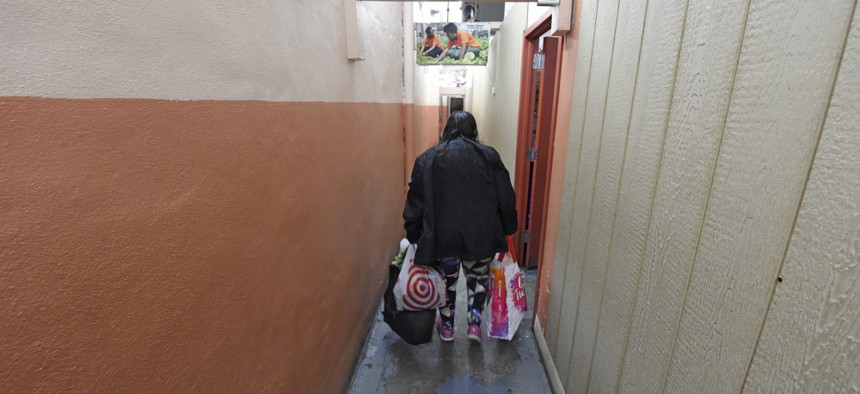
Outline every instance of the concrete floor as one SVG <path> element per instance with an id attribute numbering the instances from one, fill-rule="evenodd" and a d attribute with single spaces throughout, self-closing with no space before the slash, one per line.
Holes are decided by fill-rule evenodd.
<path id="1" fill-rule="evenodd" d="M 532 329 L 533 321 L 533 300 L 536 278 L 536 270 L 527 270 L 525 277 L 529 308 L 529 313 L 520 325 L 516 336 L 509 342 L 485 337 L 482 343 L 476 344 L 466 338 L 466 298 L 465 279 L 462 272 L 458 286 L 457 317 L 454 343 L 441 342 L 435 329 L 433 342 L 415 347 L 404 342 L 383 322 L 380 310 L 354 375 L 349 392 L 355 394 L 377 393 L 521 393 L 538 394 L 551 392 Z"/>

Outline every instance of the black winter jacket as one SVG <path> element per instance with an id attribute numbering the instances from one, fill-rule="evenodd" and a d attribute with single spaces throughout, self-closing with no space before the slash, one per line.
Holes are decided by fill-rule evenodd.
<path id="1" fill-rule="evenodd" d="M 466 138 L 461 137 L 433 147 L 423 153 L 415 161 L 403 216 L 409 242 L 417 245 L 415 263 L 429 265 L 438 259 L 454 257 L 466 260 L 476 260 L 483 259 L 508 250 L 505 237 L 516 232 L 517 226 L 516 200 L 509 174 L 496 151 L 490 147 Z"/>

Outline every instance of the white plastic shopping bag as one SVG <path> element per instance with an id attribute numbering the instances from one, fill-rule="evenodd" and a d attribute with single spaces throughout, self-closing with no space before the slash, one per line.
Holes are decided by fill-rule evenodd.
<path id="1" fill-rule="evenodd" d="M 427 266 L 415 264 L 414 261 L 416 249 L 415 245 L 409 245 L 396 283 L 393 290 L 398 310 L 415 311 L 428 310 L 444 306 L 446 301 L 445 288 L 445 278 L 435 269 Z"/>
<path id="2" fill-rule="evenodd" d="M 490 337 L 507 340 L 511 340 L 514 336 L 520 323 L 524 318 L 527 307 L 523 276 L 514 256 L 513 241 L 508 237 L 509 252 L 500 254 L 491 262 L 490 275 L 488 281 L 490 320 L 487 331 Z"/>

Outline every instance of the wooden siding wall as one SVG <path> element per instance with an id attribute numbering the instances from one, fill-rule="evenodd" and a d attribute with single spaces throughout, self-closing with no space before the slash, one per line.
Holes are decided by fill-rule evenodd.
<path id="1" fill-rule="evenodd" d="M 554 365 L 567 392 L 687 393 L 766 392 L 860 392 L 860 109 L 860 18 L 855 0 L 815 2 L 796 0 L 583 0 L 563 200 L 548 321 L 542 323 Z"/>

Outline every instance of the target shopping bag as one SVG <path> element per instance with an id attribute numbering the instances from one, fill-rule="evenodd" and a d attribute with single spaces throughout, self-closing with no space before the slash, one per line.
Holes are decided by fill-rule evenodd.
<path id="1" fill-rule="evenodd" d="M 511 340 L 514 336 L 520 323 L 524 317 L 527 307 L 524 284 L 522 273 L 515 259 L 512 239 L 508 237 L 509 253 L 499 253 L 497 258 L 492 261 L 489 276 L 489 300 L 488 300 L 491 317 L 488 327 L 488 335 L 493 338 Z"/>
<path id="2" fill-rule="evenodd" d="M 416 246 L 409 244 L 399 276 L 393 290 L 398 310 L 413 311 L 428 310 L 444 306 L 446 301 L 444 277 L 434 268 L 414 263 Z"/>

